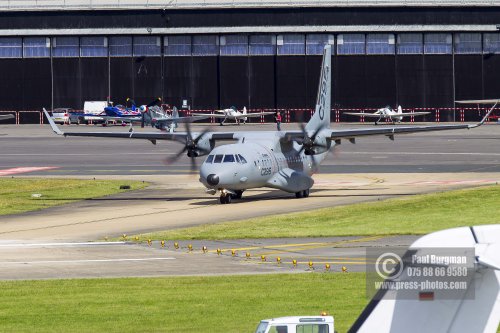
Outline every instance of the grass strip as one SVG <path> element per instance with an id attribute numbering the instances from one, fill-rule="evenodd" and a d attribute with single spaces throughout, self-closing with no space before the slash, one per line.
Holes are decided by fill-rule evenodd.
<path id="1" fill-rule="evenodd" d="M 226 222 L 138 235 L 141 241 L 148 239 L 158 240 L 223 239 L 298 237 L 317 237 L 363 235 L 380 235 L 425 234 L 439 230 L 462 226 L 500 223 L 500 186 L 495 185 L 485 187 L 411 196 L 380 201 L 333 207 L 303 212 L 268 216 L 239 221 Z"/>
<path id="2" fill-rule="evenodd" d="M 322 310 L 334 316 L 337 332 L 344 332 L 350 327 L 368 301 L 365 297 L 365 273 L 313 273 L 203 277 L 88 279 L 32 281 L 0 281 L 0 298 L 2 302 L 0 309 L 0 331 L 5 332 L 223 332 L 253 332 L 261 319 L 292 315 L 319 315 Z"/>
<path id="3" fill-rule="evenodd" d="M 120 185 L 129 185 L 131 190 L 140 189 L 146 187 L 148 183 L 137 181 L 105 180 L 52 179 L 39 178 L 0 178 L 0 215 L 16 214 L 25 212 L 38 210 L 50 207 L 87 199 L 95 198 L 127 191 L 127 189 L 120 189 Z"/>

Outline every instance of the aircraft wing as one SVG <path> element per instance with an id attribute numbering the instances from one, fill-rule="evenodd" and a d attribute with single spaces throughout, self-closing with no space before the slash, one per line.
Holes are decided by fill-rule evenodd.
<path id="1" fill-rule="evenodd" d="M 414 113 L 406 112 L 408 113 L 404 113 L 394 114 L 394 116 L 401 116 L 405 117 L 412 116 L 417 116 L 430 114 L 432 112 L 412 112 Z"/>
<path id="2" fill-rule="evenodd" d="M 196 116 L 201 116 L 209 118 L 219 118 L 236 119 L 240 119 L 250 117 L 258 117 L 266 115 L 272 115 L 276 113 L 274 112 L 264 112 L 260 113 L 250 113 L 233 116 L 234 115 L 218 114 L 208 114 L 194 113 L 191 115 Z"/>
<path id="3" fill-rule="evenodd" d="M 353 140 L 357 137 L 361 137 L 379 135 L 384 135 L 392 139 L 397 134 L 406 134 L 422 132 L 465 129 L 471 129 L 483 125 L 494 109 L 496 105 L 496 103 L 488 112 L 481 121 L 475 124 L 434 125 L 428 126 L 405 126 L 383 127 L 362 128 L 348 129 L 342 129 L 338 130 L 334 129 L 326 129 L 321 132 L 324 133 L 333 140 L 346 139 Z M 303 133 L 299 131 L 291 131 L 284 133 L 284 139 L 291 140 L 299 139 L 303 137 Z"/>
<path id="4" fill-rule="evenodd" d="M 461 100 L 455 101 L 455 103 L 462 104 L 488 104 L 486 105 L 497 104 L 500 100 L 500 99 L 482 99 L 478 100 Z"/>
<path id="5" fill-rule="evenodd" d="M 273 115 L 276 113 L 274 112 L 262 112 L 260 113 L 249 113 L 236 116 L 235 118 L 255 117 L 258 117 L 268 115 Z"/>
<path id="6" fill-rule="evenodd" d="M 192 116 L 202 117 L 211 118 L 232 118 L 231 116 L 227 116 L 224 114 L 214 114 L 192 113 Z"/>
<path id="7" fill-rule="evenodd" d="M 0 120 L 3 120 L 10 119 L 14 118 L 14 115 L 12 114 L 9 114 L 5 115 L 0 115 Z"/>
<path id="8" fill-rule="evenodd" d="M 103 116 L 99 116 L 105 120 L 123 121 L 126 122 L 141 122 L 141 117 L 121 117 Z"/>
<path id="9" fill-rule="evenodd" d="M 175 133 L 161 132 L 160 131 L 154 132 L 137 132 L 133 131 L 121 132 L 62 132 L 59 128 L 49 116 L 48 112 L 44 109 L 43 111 L 46 116 L 53 131 L 58 135 L 64 136 L 89 137 L 117 138 L 138 139 L 143 139 L 148 140 L 155 144 L 157 140 L 167 140 L 185 143 L 188 136 L 188 134 L 179 132 Z M 236 140 L 234 133 L 230 132 L 208 132 L 204 134 L 211 140 L 217 141 L 224 140 Z M 197 132 L 192 134 L 196 136 Z"/>
<path id="10" fill-rule="evenodd" d="M 206 115 L 203 116 L 194 116 L 180 117 L 164 118 L 156 119 L 155 122 L 158 123 L 170 123 L 175 122 L 179 123 L 196 122 L 194 121 L 210 118 Z"/>
<path id="11" fill-rule="evenodd" d="M 498 254 L 500 247 L 500 224 L 456 228 L 439 231 L 423 236 L 412 244 L 409 250 L 417 253 L 428 248 L 434 249 L 441 248 L 473 249 L 476 262 L 472 263 L 466 262 L 473 272 L 465 290 L 457 292 L 457 297 L 453 298 L 440 297 L 442 290 L 430 287 L 425 292 L 433 297 L 420 301 L 420 290 L 409 291 L 404 299 L 397 294 L 381 289 L 366 307 L 348 332 L 362 333 L 367 332 L 456 332 L 470 332 L 493 333 L 497 332 L 500 315 L 500 276 Z M 403 282 L 411 283 L 417 279 L 408 276 L 406 266 L 411 267 L 411 264 L 403 266 L 403 273 L 398 279 Z"/>
<path id="12" fill-rule="evenodd" d="M 381 128 L 367 128 L 339 130 L 331 130 L 330 138 L 334 140 L 344 138 L 351 139 L 357 137 L 369 136 L 378 135 L 384 135 L 392 137 L 396 134 L 405 134 L 421 132 L 440 131 L 445 130 L 468 129 L 475 127 L 475 125 L 459 124 L 461 125 L 449 125 L 427 126 L 408 126 Z"/>
<path id="13" fill-rule="evenodd" d="M 364 113 L 350 112 L 349 112 L 344 112 L 343 114 L 356 116 L 374 118 L 388 118 L 391 116 L 384 114 Z"/>

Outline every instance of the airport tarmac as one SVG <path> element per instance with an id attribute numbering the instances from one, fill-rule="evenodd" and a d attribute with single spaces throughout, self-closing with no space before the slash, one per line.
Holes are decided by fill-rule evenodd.
<path id="1" fill-rule="evenodd" d="M 40 279 L 151 276 L 218 275 L 277 273 L 327 272 L 357 272 L 366 271 L 365 248 L 385 246 L 403 247 L 409 245 L 418 236 L 396 236 L 390 237 L 368 236 L 366 237 L 345 237 L 281 239 L 238 240 L 220 241 L 180 241 L 177 250 L 173 241 L 165 241 L 163 248 L 160 241 L 138 244 L 131 242 L 71 242 L 67 243 L 57 242 L 0 242 L 1 260 L 0 279 Z M 327 270 L 326 264 L 331 265 Z"/>
<path id="2" fill-rule="evenodd" d="M 382 137 L 359 139 L 356 145 L 344 142 L 323 164 L 309 198 L 301 199 L 280 191 L 263 189 L 246 191 L 243 200 L 221 208 L 216 198 L 205 193 L 196 176 L 187 174 L 187 158 L 167 167 L 161 160 L 176 153 L 181 145 L 162 141 L 156 147 L 143 140 L 110 140 L 90 138 L 63 138 L 53 135 L 48 126 L 26 125 L 22 126 L 0 126 L 1 155 L 0 175 L 17 177 L 24 176 L 131 179 L 148 181 L 153 184 L 145 190 L 78 202 L 37 212 L 0 217 L 0 255 L 3 269 L 0 278 L 7 279 L 74 277 L 227 274 L 309 271 L 306 261 L 315 260 L 315 271 L 320 271 L 326 262 L 332 262 L 332 270 L 338 270 L 343 261 L 350 271 L 364 270 L 360 260 L 366 248 L 393 245 L 408 246 L 416 237 L 366 239 L 361 241 L 349 238 L 321 239 L 305 239 L 243 240 L 220 243 L 192 244 L 198 253 L 187 253 L 187 242 L 181 242 L 181 250 L 172 249 L 173 240 L 167 240 L 167 249 L 162 249 L 157 242 L 151 246 L 128 243 L 97 244 L 88 242 L 116 236 L 249 218 L 259 216 L 306 210 L 465 187 L 498 183 L 500 179 L 500 148 L 498 144 L 500 127 L 488 125 L 472 130 L 427 133 L 397 136 L 394 142 Z M 274 129 L 272 125 L 262 125 L 214 127 L 215 130 Z M 203 255 L 199 250 L 204 244 L 211 251 L 219 247 L 227 250 L 220 256 L 212 252 Z M 104 130 L 90 126 L 64 126 L 64 130 Z M 261 262 L 259 255 L 269 252 L 267 262 Z M 299 260 L 298 269 L 291 266 L 291 259 Z M 232 257 L 229 249 L 237 249 L 238 256 Z M 282 257 L 282 265 L 276 263 L 276 256 Z M 106 130 L 127 130 L 127 128 L 114 127 Z M 248 250 L 251 254 L 250 260 L 243 257 Z M 338 128 L 355 127 L 351 125 L 342 125 Z"/>
<path id="3" fill-rule="evenodd" d="M 170 157 L 182 149 L 182 145 L 174 142 L 159 142 L 156 146 L 145 140 L 130 140 L 55 136 L 48 125 L 0 125 L 1 158 L 0 163 L 0 170 L 24 167 L 49 167 L 53 169 L 32 172 L 31 175 L 157 175 L 180 174 L 189 172 L 189 158 L 182 158 L 172 165 L 166 166 L 164 162 L 166 157 Z M 345 139 L 322 164 L 320 171 L 324 173 L 407 173 L 484 172 L 500 172 L 500 125 L 488 124 L 472 130 L 459 130 L 399 135 L 392 141 L 384 136 L 377 136 L 357 139 L 357 144 L 352 144 Z M 248 124 L 237 126 L 212 126 L 212 130 L 221 131 L 262 130 L 275 130 L 275 124 Z M 127 131 L 128 127 L 119 126 L 104 128 L 97 126 L 73 126 L 60 126 L 64 131 Z M 333 128 L 343 129 L 348 128 L 370 127 L 374 125 L 346 124 L 332 124 Z M 298 130 L 297 124 L 283 124 L 285 130 Z M 193 131 L 201 131 L 205 126 L 193 125 Z M 157 131 L 150 128 L 135 128 L 136 131 Z"/>

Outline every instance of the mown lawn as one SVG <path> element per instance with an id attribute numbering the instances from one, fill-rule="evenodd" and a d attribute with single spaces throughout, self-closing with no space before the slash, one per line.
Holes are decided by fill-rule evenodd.
<path id="1" fill-rule="evenodd" d="M 25 178 L 0 178 L 0 215 L 14 214 L 37 210 L 82 200 L 104 196 L 126 191 L 119 188 L 122 185 L 130 185 L 132 190 L 143 188 L 147 186 L 147 183 L 136 181 L 104 180 L 51 179 Z M 40 197 L 33 197 L 41 193 Z"/>
<path id="2" fill-rule="evenodd" d="M 150 239 L 158 240 L 207 239 L 273 238 L 278 237 L 317 237 L 359 235 L 425 234 L 431 232 L 448 228 L 463 226 L 500 223 L 500 186 L 495 185 L 486 187 L 412 196 L 381 201 L 328 208 L 298 213 L 275 215 L 239 221 L 227 222 L 139 235 L 141 240 Z"/>
<path id="3" fill-rule="evenodd" d="M 359 315 L 366 303 L 364 273 L 306 273 L 302 274 L 282 274 L 235 276 L 146 278 L 89 279 L 30 281 L 0 281 L 0 332 L 225 332 L 253 332 L 260 320 L 275 317 L 293 315 L 319 315 L 323 310 L 334 316 L 337 332 L 345 332 Z"/>

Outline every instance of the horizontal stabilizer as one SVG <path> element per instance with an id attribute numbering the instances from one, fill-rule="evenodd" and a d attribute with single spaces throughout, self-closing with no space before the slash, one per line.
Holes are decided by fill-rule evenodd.
<path id="1" fill-rule="evenodd" d="M 10 119 L 14 118 L 14 115 L 12 114 L 9 114 L 5 115 L 0 115 L 0 120 L 3 120 Z"/>
<path id="2" fill-rule="evenodd" d="M 497 103 L 500 101 L 500 99 L 482 99 L 478 100 L 461 100 L 455 101 L 455 103 L 462 104 L 484 104 L 489 105 Z"/>

